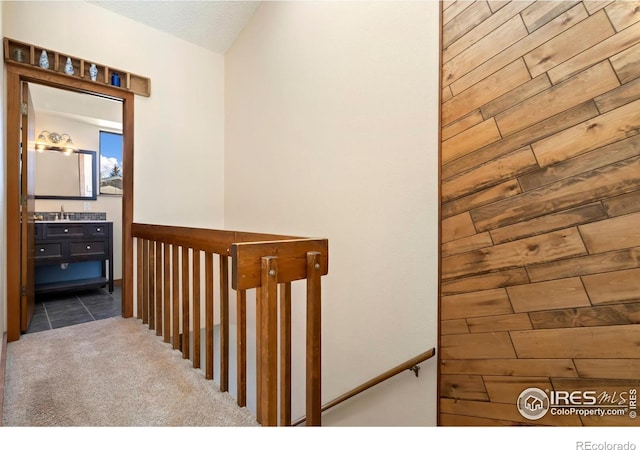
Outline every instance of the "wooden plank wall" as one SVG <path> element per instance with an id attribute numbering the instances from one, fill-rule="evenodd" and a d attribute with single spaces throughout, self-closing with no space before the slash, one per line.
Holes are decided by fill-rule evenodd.
<path id="1" fill-rule="evenodd" d="M 514 404 L 524 388 L 623 390 L 640 384 L 640 1 L 444 1 L 442 6 L 441 203 L 442 219 L 440 325 L 440 425 L 640 425 L 640 419 L 610 417 L 546 416 L 535 422 L 522 418 Z"/>

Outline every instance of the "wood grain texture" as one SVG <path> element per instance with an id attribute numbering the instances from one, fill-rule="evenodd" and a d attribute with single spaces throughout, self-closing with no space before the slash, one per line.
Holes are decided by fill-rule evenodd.
<path id="1" fill-rule="evenodd" d="M 590 253 L 598 253 L 640 246 L 640 227 L 638 225 L 640 218 L 640 213 L 635 213 L 596 222 L 579 227 L 586 246 Z"/>
<path id="2" fill-rule="evenodd" d="M 637 190 L 639 183 L 637 174 L 640 169 L 640 157 L 635 157 L 557 182 L 539 189 L 522 193 L 491 204 L 481 206 L 471 211 L 472 218 L 478 231 L 485 231 L 490 229 L 497 228 L 562 210 L 627 193 Z"/>
<path id="3" fill-rule="evenodd" d="M 441 289 L 442 295 L 448 295 L 469 292 L 492 289 L 514 285 L 527 283 L 529 279 L 525 268 L 521 268 L 494 272 L 486 274 L 471 276 L 463 278 L 443 281 L 441 284 Z"/>
<path id="4" fill-rule="evenodd" d="M 533 312 L 528 315 L 535 329 L 580 327 L 637 324 L 640 323 L 640 303 L 630 303 L 628 304 L 617 304 L 606 306 L 576 308 L 572 308 L 549 311 L 541 311 Z"/>
<path id="5" fill-rule="evenodd" d="M 532 388 L 537 388 L 543 390 L 552 390 L 551 380 L 547 377 L 529 377 L 507 376 L 484 376 L 484 381 L 489 398 L 491 402 L 512 404 L 516 403 L 519 396 L 525 389 Z"/>
<path id="6" fill-rule="evenodd" d="M 443 50 L 443 61 L 446 62 L 450 60 L 455 56 L 459 54 L 501 26 L 515 16 L 527 6 L 525 2 L 488 2 L 491 10 L 495 13 L 498 10 L 493 8 L 491 3 L 499 3 L 507 8 L 502 8 L 497 14 L 493 14 L 481 23 L 466 33 L 460 38 L 450 45 L 446 46 Z"/>
<path id="7" fill-rule="evenodd" d="M 610 111 L 640 98 L 640 78 L 639 78 L 626 83 L 615 89 L 597 97 L 594 100 L 600 112 L 602 113 Z"/>
<path id="8" fill-rule="evenodd" d="M 604 11 L 600 11 L 550 40 L 534 50 L 525 55 L 524 59 L 533 77 L 540 75 L 559 64 L 596 44 L 613 35 L 615 32 Z"/>
<path id="9" fill-rule="evenodd" d="M 506 155 L 496 159 L 470 171 L 443 181 L 441 185 L 441 194 L 442 200 L 446 202 L 465 195 L 483 188 L 487 188 L 539 168 L 537 161 L 530 147 L 524 147 Z"/>
<path id="10" fill-rule="evenodd" d="M 465 212 L 458 215 L 447 218 L 442 221 L 442 242 L 446 243 L 447 242 L 474 235 L 476 231 L 470 216 L 468 212 Z"/>
<path id="11" fill-rule="evenodd" d="M 491 118 L 476 125 L 442 143 L 442 153 L 443 161 L 448 162 L 463 156 L 500 139 L 500 133 L 493 118 Z"/>
<path id="12" fill-rule="evenodd" d="M 532 329 L 532 325 L 528 314 L 506 314 L 504 315 L 495 315 L 491 316 L 470 318 L 466 319 L 469 332 L 474 333 L 479 333 L 501 331 L 508 331 Z"/>
<path id="13" fill-rule="evenodd" d="M 440 393 L 439 424 L 453 426 L 555 425 L 628 425 L 623 421 L 549 415 L 538 421 L 525 420 L 514 407 L 519 393 L 534 385 L 544 389 L 620 386 L 635 377 L 640 369 L 640 229 L 640 40 L 640 1 L 542 1 L 520 2 L 487 2 L 491 14 L 478 23 L 457 13 L 455 36 L 444 26 L 441 65 L 443 86 L 440 182 L 442 231 L 440 275 Z"/>
<path id="14" fill-rule="evenodd" d="M 527 35 L 527 31 L 520 15 L 514 15 L 513 17 L 475 42 L 465 50 L 460 53 L 443 64 L 442 71 L 442 77 L 446 86 L 461 77 L 477 66 L 499 53 L 502 49 L 495 46 L 495 41 L 503 41 L 507 38 L 520 39 Z"/>
<path id="15" fill-rule="evenodd" d="M 443 127 L 441 136 L 442 140 L 446 140 L 474 126 L 479 124 L 484 120 L 482 114 L 479 109 L 471 112 L 465 116 L 464 116 L 445 127 Z M 443 95 L 443 101 L 447 101 L 446 100 Z M 452 98 L 452 95 L 446 98 Z"/>
<path id="16" fill-rule="evenodd" d="M 635 79 L 640 75 L 640 64 L 637 59 L 640 55 L 640 45 L 637 44 L 632 47 L 610 58 L 611 63 L 621 83 L 626 83 Z"/>
<path id="17" fill-rule="evenodd" d="M 589 298 L 582 283 L 580 278 L 566 278 L 568 279 L 555 280 L 544 282 L 527 284 L 518 286 L 512 286 L 507 288 L 508 295 L 515 312 L 525 312 L 545 310 L 560 309 L 569 307 L 590 306 Z"/>
<path id="18" fill-rule="evenodd" d="M 482 116 L 487 119 L 493 117 L 502 112 L 532 97 L 533 96 L 550 88 L 551 84 L 547 76 L 544 73 L 537 76 L 531 80 L 488 103 L 481 107 Z"/>
<path id="19" fill-rule="evenodd" d="M 553 262 L 527 267 L 527 271 L 532 282 L 544 281 L 552 279 L 593 274 L 627 269 L 632 268 L 640 267 L 640 247 L 633 248 L 575 258 L 561 261 Z"/>
<path id="20" fill-rule="evenodd" d="M 523 175 L 518 179 L 524 191 L 532 190 L 577 175 L 589 172 L 599 168 L 631 158 L 640 155 L 640 135 L 618 141 L 603 147 L 541 169 L 537 171 Z"/>
<path id="21" fill-rule="evenodd" d="M 499 46 L 506 49 L 451 84 L 452 92 L 457 95 L 473 86 L 478 85 L 498 68 L 502 67 L 522 57 L 527 53 L 531 51 L 550 39 L 568 29 L 588 16 L 586 11 L 580 3 L 549 22 L 535 32 L 530 34 L 524 38 L 514 42 L 505 48 L 504 43 L 495 43 Z"/>
<path id="22" fill-rule="evenodd" d="M 544 262 L 586 254 L 586 250 L 576 227 L 507 243 L 496 245 L 492 247 L 452 256 L 442 259 L 442 275 L 444 279 L 501 269 L 516 267 L 522 267 L 540 262 Z"/>
<path id="23" fill-rule="evenodd" d="M 538 358 L 534 359 L 498 359 L 468 359 L 446 360 L 444 358 L 441 362 L 441 372 L 451 374 L 471 374 L 505 376 L 569 377 L 573 378 L 579 377 L 572 359 L 542 359 Z"/>
<path id="24" fill-rule="evenodd" d="M 547 72 L 552 82 L 556 84 L 597 63 L 608 57 L 612 56 L 634 45 L 640 41 L 640 24 L 636 23 L 585 51 L 554 67 Z"/>
<path id="25" fill-rule="evenodd" d="M 604 61 L 537 95 L 497 115 L 496 121 L 502 135 L 505 136 L 523 129 L 528 126 L 567 110 L 583 102 L 616 88 L 620 85 L 615 73 L 608 61 Z M 538 151 L 535 155 L 539 158 Z"/>
<path id="26" fill-rule="evenodd" d="M 640 21 L 640 9 L 638 8 L 639 4 L 637 1 L 630 1 L 626 2 L 609 2 L 610 4 L 606 6 L 605 10 L 616 31 L 620 31 L 639 21 Z"/>
<path id="27" fill-rule="evenodd" d="M 530 5 L 527 9 L 523 11 L 522 15 L 528 30 L 532 32 L 546 24 L 551 20 L 580 2 L 575 1 L 553 2 L 544 2 L 536 2 Z"/>
<path id="28" fill-rule="evenodd" d="M 508 332 L 496 332 L 494 333 L 481 333 L 441 336 L 441 359 L 483 359 L 512 358 L 516 357 Z"/>
<path id="29" fill-rule="evenodd" d="M 525 65 L 522 59 L 518 59 L 497 72 L 450 99 L 442 105 L 442 121 L 443 125 L 448 124 L 494 99 L 530 80 L 531 78 Z"/>
<path id="30" fill-rule="evenodd" d="M 640 300 L 640 269 L 630 269 L 621 271 L 590 275 L 582 277 L 586 289 L 593 304 L 598 304 L 636 300 Z"/>
<path id="31" fill-rule="evenodd" d="M 602 203 L 606 212 L 609 217 L 614 217 L 631 213 L 640 212 L 640 191 L 636 191 L 609 199 L 604 200 Z"/>
<path id="32" fill-rule="evenodd" d="M 454 295 L 443 297 L 441 303 L 441 319 L 444 320 L 473 317 L 491 315 L 499 315 L 513 312 L 505 289 L 495 289 L 487 291 L 480 291 L 471 293 Z"/>
<path id="33" fill-rule="evenodd" d="M 634 358 L 638 356 L 638 347 L 640 343 L 640 328 L 635 325 L 615 325 L 613 326 L 570 328 L 523 331 L 515 331 L 510 333 L 513 344 L 519 358 Z M 610 344 L 615 341 L 615 345 Z"/>
<path id="34" fill-rule="evenodd" d="M 640 127 L 640 99 L 608 112 L 595 119 L 584 122 L 540 141 L 532 145 L 534 152 L 541 166 L 547 166 L 570 158 L 589 151 L 637 134 Z"/>
<path id="35" fill-rule="evenodd" d="M 445 218 L 468 211 L 481 206 L 493 203 L 500 200 L 518 195 L 521 191 L 520 187 L 517 180 L 509 180 L 494 186 L 484 189 L 459 199 L 443 204 L 441 212 L 443 217 Z"/>
<path id="36" fill-rule="evenodd" d="M 441 256 L 445 257 L 491 246 L 493 242 L 489 233 L 486 232 L 444 243 L 441 248 Z"/>
<path id="37" fill-rule="evenodd" d="M 550 214 L 533 219 L 527 220 L 490 231 L 491 238 L 495 244 L 508 242 L 539 234 L 549 232 L 606 218 L 607 216 L 601 203 L 594 203 L 563 211 Z"/>
<path id="38" fill-rule="evenodd" d="M 572 126 L 593 118 L 599 114 L 598 109 L 592 99 L 566 111 L 504 138 L 497 142 L 443 165 L 442 170 L 442 178 L 446 179 L 457 174 L 464 172 L 527 145 Z"/>
<path id="39" fill-rule="evenodd" d="M 534 422 L 524 418 L 518 411 L 515 405 L 517 398 L 511 404 L 468 400 L 459 400 L 442 398 L 440 404 L 440 409 L 441 413 L 476 417 L 478 416 L 493 419 L 516 422 L 517 423 L 531 425 L 580 426 L 581 422 L 578 416 L 555 416 L 547 415 L 540 419 Z"/>
<path id="40" fill-rule="evenodd" d="M 599 378 L 609 379 L 614 378 L 637 381 L 640 370 L 640 358 L 634 359 L 579 359 L 575 360 L 575 365 L 578 372 L 581 377 L 590 379 Z"/>
<path id="41" fill-rule="evenodd" d="M 521 425 L 516 422 L 504 420 L 493 419 L 482 417 L 467 416 L 452 414 L 441 413 L 439 419 L 439 426 L 453 426 L 460 427 L 464 426 L 471 427 L 510 426 Z"/>
<path id="42" fill-rule="evenodd" d="M 482 377 L 477 375 L 443 375 L 440 379 L 440 388 L 441 396 L 454 399 L 477 400 L 488 401 L 489 397 Z"/>
<path id="43" fill-rule="evenodd" d="M 453 319 L 449 320 L 441 320 L 440 324 L 441 328 L 440 332 L 442 335 L 453 334 L 462 334 L 469 333 L 469 328 L 467 324 L 465 319 Z"/>

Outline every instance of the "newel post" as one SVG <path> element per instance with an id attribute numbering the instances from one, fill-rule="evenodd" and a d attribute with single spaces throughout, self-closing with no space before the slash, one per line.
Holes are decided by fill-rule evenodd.
<path id="1" fill-rule="evenodd" d="M 278 339 L 277 262 L 277 257 L 261 257 L 261 281 L 259 306 L 260 310 L 260 340 L 258 364 L 258 401 L 259 423 L 264 426 L 278 426 L 278 349 L 277 345 Z"/>
<path id="2" fill-rule="evenodd" d="M 321 397 L 321 273 L 320 252 L 307 252 L 307 316 L 306 357 L 306 426 L 321 426 Z"/>

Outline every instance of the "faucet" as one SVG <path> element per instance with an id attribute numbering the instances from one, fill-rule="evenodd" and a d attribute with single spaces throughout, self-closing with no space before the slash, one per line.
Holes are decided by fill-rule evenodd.
<path id="1" fill-rule="evenodd" d="M 61 205 L 61 220 L 64 220 L 65 218 L 64 207 L 65 206 Z"/>

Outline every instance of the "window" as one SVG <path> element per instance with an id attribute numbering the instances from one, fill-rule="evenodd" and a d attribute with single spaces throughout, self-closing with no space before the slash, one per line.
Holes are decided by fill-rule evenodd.
<path id="1" fill-rule="evenodd" d="M 123 139 L 122 134 L 100 131 L 99 145 L 100 147 L 100 194 L 122 195 L 123 183 L 122 185 L 123 169 L 122 158 L 123 152 Z"/>

